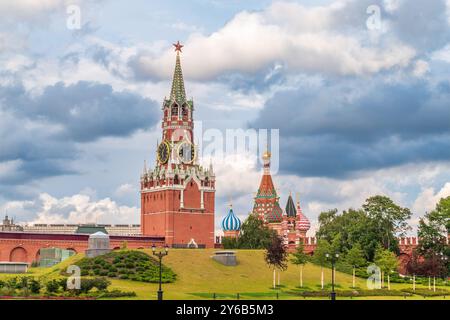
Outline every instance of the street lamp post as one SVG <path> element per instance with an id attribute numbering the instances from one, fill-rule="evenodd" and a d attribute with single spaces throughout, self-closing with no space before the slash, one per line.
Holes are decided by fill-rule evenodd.
<path id="1" fill-rule="evenodd" d="M 163 251 L 156 252 L 156 248 L 154 244 L 153 243 L 152 248 L 153 255 L 157 256 L 159 259 L 159 289 L 157 293 L 158 300 L 162 301 L 163 300 L 162 281 L 162 259 L 163 257 L 168 255 L 168 251 L 169 249 L 168 245 L 165 246 Z"/>
<path id="2" fill-rule="evenodd" d="M 332 268 L 332 291 L 330 295 L 331 299 L 332 300 L 336 300 L 335 283 L 335 264 L 338 258 L 339 258 L 339 254 L 338 253 L 334 254 L 328 254 L 327 252 L 326 257 L 326 258 L 331 260 Z"/>

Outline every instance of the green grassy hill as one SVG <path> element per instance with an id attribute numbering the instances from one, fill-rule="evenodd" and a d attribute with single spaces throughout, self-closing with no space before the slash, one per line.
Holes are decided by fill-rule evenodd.
<path id="1" fill-rule="evenodd" d="M 241 299 L 275 299 L 278 291 L 281 299 L 290 299 L 301 298 L 286 294 L 286 292 L 298 290 L 299 282 L 299 268 L 289 263 L 288 269 L 281 273 L 281 286 L 276 290 L 272 289 L 272 280 L 273 274 L 264 261 L 264 250 L 237 250 L 238 266 L 230 267 L 222 265 L 210 258 L 215 251 L 211 249 L 186 250 L 180 249 L 171 249 L 168 256 L 163 259 L 163 263 L 172 269 L 176 275 L 176 282 L 163 285 L 164 299 L 211 299 L 214 292 L 218 298 L 227 298 L 234 299 L 239 292 Z M 134 291 L 138 295 L 133 299 L 156 299 L 156 292 L 159 284 L 151 283 L 146 283 L 127 280 L 112 279 L 112 285 L 109 289 L 119 289 L 123 291 Z M 30 268 L 31 275 L 48 279 L 60 277 L 61 271 L 65 270 L 69 265 L 83 258 L 83 254 L 79 254 L 51 268 Z M 304 267 L 303 276 L 304 287 L 310 290 L 320 290 L 320 283 L 321 267 L 313 264 L 308 264 Z M 336 272 L 337 290 L 350 290 L 352 283 L 351 275 Z M 325 269 L 324 277 L 325 285 L 329 285 L 331 281 L 331 269 Z M 411 284 L 392 284 L 392 290 L 411 288 Z M 366 285 L 366 279 L 357 279 L 356 286 L 365 289 Z M 407 299 L 423 299 L 418 295 Z M 152 254 L 151 250 L 141 250 L 148 254 Z M 403 299 L 403 297 L 388 297 L 392 299 Z M 11 275 L 0 275 L 0 279 L 6 277 Z M 380 297 L 370 297 L 370 299 L 380 299 Z M 416 288 L 426 288 L 421 285 Z"/>
<path id="2" fill-rule="evenodd" d="M 238 292 L 241 299 L 274 299 L 278 290 L 281 299 L 291 299 L 295 298 L 282 292 L 298 290 L 299 282 L 299 267 L 289 263 L 287 271 L 281 272 L 280 282 L 281 286 L 277 291 L 272 289 L 273 273 L 264 262 L 264 250 L 237 250 L 238 266 L 232 267 L 224 266 L 211 259 L 215 250 L 192 250 L 172 249 L 166 258 L 162 261 L 177 274 L 177 280 L 173 283 L 163 285 L 166 299 L 195 299 L 204 298 L 211 299 L 214 292 L 218 298 L 235 298 Z M 113 280 L 113 287 L 126 291 L 136 291 L 138 298 L 151 299 L 156 299 L 157 284 L 144 284 L 137 286 L 135 282 L 119 280 Z M 304 287 L 314 290 L 320 290 L 321 267 L 313 264 L 308 264 L 304 267 L 303 276 Z M 352 279 L 351 275 L 336 272 L 337 289 L 344 290 L 350 289 L 352 285 Z M 331 269 L 324 269 L 324 277 L 325 285 L 331 285 Z M 366 288 L 366 279 L 356 279 L 356 287 Z M 392 284 L 392 289 L 411 288 L 409 284 Z M 151 254 L 150 250 L 143 250 L 149 254 Z"/>

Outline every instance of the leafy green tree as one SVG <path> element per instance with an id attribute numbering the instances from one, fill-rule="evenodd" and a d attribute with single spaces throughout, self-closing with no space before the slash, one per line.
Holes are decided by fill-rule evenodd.
<path id="1" fill-rule="evenodd" d="M 287 263 L 288 253 L 285 246 L 284 246 L 282 238 L 277 235 L 273 235 L 269 244 L 266 249 L 265 256 L 265 260 L 269 267 L 273 268 L 273 287 L 276 288 L 275 274 L 276 276 L 276 269 L 283 270 L 287 270 Z"/>
<path id="2" fill-rule="evenodd" d="M 375 227 L 376 232 L 380 235 L 382 244 L 385 249 L 390 249 L 395 252 L 398 252 L 398 243 L 396 239 L 396 235 L 403 235 L 409 228 L 407 221 L 411 216 L 411 211 L 407 208 L 403 208 L 394 203 L 389 197 L 377 195 L 373 197 L 368 198 L 363 205 L 363 209 L 366 213 L 370 221 L 372 227 Z"/>
<path id="3" fill-rule="evenodd" d="M 356 243 L 347 253 L 345 256 L 345 261 L 348 265 L 352 266 L 353 272 L 352 276 L 352 280 L 353 288 L 355 288 L 355 269 L 359 267 L 366 266 L 367 262 L 365 258 L 364 253 L 359 243 Z"/>
<path id="4" fill-rule="evenodd" d="M 398 266 L 398 260 L 396 254 L 386 249 L 384 249 L 380 246 L 381 247 L 378 247 L 375 253 L 375 257 L 374 261 L 377 266 L 381 269 L 382 273 L 382 282 L 384 286 L 384 275 L 386 275 L 387 273 L 388 290 L 390 290 L 390 273 L 396 270 Z"/>
<path id="5" fill-rule="evenodd" d="M 223 237 L 222 240 L 222 244 L 225 249 L 238 249 L 240 245 L 240 243 L 239 238 Z"/>
<path id="6" fill-rule="evenodd" d="M 442 231 L 448 233 L 446 234 L 450 233 L 450 196 L 448 197 L 439 199 L 441 200 L 436 204 L 436 209 L 430 213 L 430 219 L 435 222 L 439 225 L 443 226 Z"/>
<path id="7" fill-rule="evenodd" d="M 331 242 L 336 234 L 339 232 L 342 226 L 342 217 L 338 213 L 338 209 L 334 209 L 326 211 L 320 213 L 318 219 L 319 224 L 319 228 L 316 233 L 316 237 L 320 239 L 326 240 L 327 242 Z"/>
<path id="8" fill-rule="evenodd" d="M 352 248 L 355 243 L 360 243 L 362 247 L 367 260 L 373 260 L 374 253 L 377 245 L 381 242 L 381 238 L 370 221 L 366 213 L 362 210 L 349 209 L 348 211 L 344 211 L 341 215 L 337 214 L 337 210 L 333 210 L 321 213 L 319 216 L 319 228 L 317 234 L 317 238 L 326 240 L 330 243 L 335 242 L 338 246 L 337 248 L 333 248 L 338 252 L 346 252 Z M 335 239 L 339 235 L 340 238 L 338 244 Z"/>
<path id="9" fill-rule="evenodd" d="M 327 259 L 326 254 L 329 254 L 331 251 L 331 246 L 329 242 L 327 240 L 323 239 L 319 239 L 315 250 L 313 256 L 313 261 L 317 264 L 321 266 L 321 287 L 323 290 L 324 286 L 324 274 L 323 267 L 329 263 Z"/>
<path id="10" fill-rule="evenodd" d="M 292 256 L 291 262 L 295 265 L 298 265 L 300 268 L 300 287 L 303 287 L 303 266 L 308 262 L 309 258 L 309 257 L 304 251 L 304 247 L 303 243 L 300 243 L 298 247 L 296 249 L 295 253 L 292 254 L 293 258 Z"/>
<path id="11" fill-rule="evenodd" d="M 244 222 L 241 227 L 241 234 L 238 241 L 238 247 L 242 249 L 264 249 L 268 247 L 272 242 L 272 238 L 276 233 L 275 231 L 270 229 L 264 225 L 264 222 L 259 219 L 256 215 L 250 214 Z"/>
<path id="12" fill-rule="evenodd" d="M 418 236 L 420 239 L 416 252 L 416 259 L 412 260 L 408 271 L 420 275 L 432 277 L 445 277 L 450 271 L 450 248 L 446 241 L 447 235 L 449 231 L 450 217 L 450 197 L 440 199 L 436 206 L 435 210 L 428 213 L 419 221 Z"/>
<path id="13" fill-rule="evenodd" d="M 446 243 L 446 237 L 449 232 L 450 222 L 450 197 L 442 198 L 437 204 L 435 209 L 429 213 L 426 214 L 424 218 L 420 219 L 418 233 L 420 240 L 418 249 L 420 254 L 424 255 L 431 254 L 437 254 L 444 253 L 448 247 Z"/>

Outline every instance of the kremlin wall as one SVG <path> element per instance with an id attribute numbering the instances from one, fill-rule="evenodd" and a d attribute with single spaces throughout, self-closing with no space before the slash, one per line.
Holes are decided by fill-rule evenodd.
<path id="1" fill-rule="evenodd" d="M 183 46 L 178 42 L 175 46 L 176 60 L 170 96 L 164 99 L 162 106 L 161 138 L 156 151 L 156 162 L 152 168 L 147 168 L 146 162 L 140 178 L 141 192 L 141 225 L 122 225 L 49 225 L 17 226 L 6 217 L 0 230 L 0 262 L 22 262 L 31 263 L 39 260 L 40 250 L 44 248 L 57 248 L 71 250 L 78 253 L 83 252 L 88 248 L 89 235 L 99 231 L 110 234 L 110 250 L 125 247 L 132 249 L 150 248 L 153 244 L 159 246 L 167 245 L 177 248 L 208 248 L 221 247 L 222 236 L 215 236 L 215 202 L 216 180 L 212 163 L 208 168 L 203 168 L 199 163 L 197 146 L 194 142 L 194 101 L 187 99 L 181 65 L 180 55 Z M 284 209 L 279 205 L 280 198 L 275 189 L 270 170 L 271 155 L 268 149 L 263 156 L 263 175 L 253 205 L 252 212 L 268 226 L 279 234 L 290 251 L 303 244 L 307 253 L 312 254 L 316 246 L 316 238 L 305 236 L 311 225 L 309 220 L 303 212 L 299 201 L 295 203 L 290 194 Z M 225 237 L 239 237 L 241 222 L 230 205 L 229 213 L 224 216 L 221 225 Z M 418 242 L 416 238 L 400 238 L 401 253 L 399 258 L 405 266 Z"/>

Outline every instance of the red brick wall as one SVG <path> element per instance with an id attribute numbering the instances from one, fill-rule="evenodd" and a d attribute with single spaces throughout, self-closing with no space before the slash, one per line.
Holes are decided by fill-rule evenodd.
<path id="1" fill-rule="evenodd" d="M 39 256 L 39 250 L 42 248 L 52 248 L 71 249 L 79 253 L 83 253 L 88 248 L 88 235 L 74 234 L 69 235 L 59 234 L 37 234 L 17 232 L 0 233 L 0 261 L 7 261 L 26 262 L 30 263 L 37 260 Z M 160 246 L 164 246 L 164 238 L 115 236 L 110 236 L 110 249 L 121 248 L 125 240 L 129 249 L 150 248 L 153 244 Z"/>
<path id="2" fill-rule="evenodd" d="M 201 193 L 195 181 L 191 180 L 187 185 L 185 190 L 184 191 L 184 208 L 196 208 L 200 209 L 201 205 Z"/>

